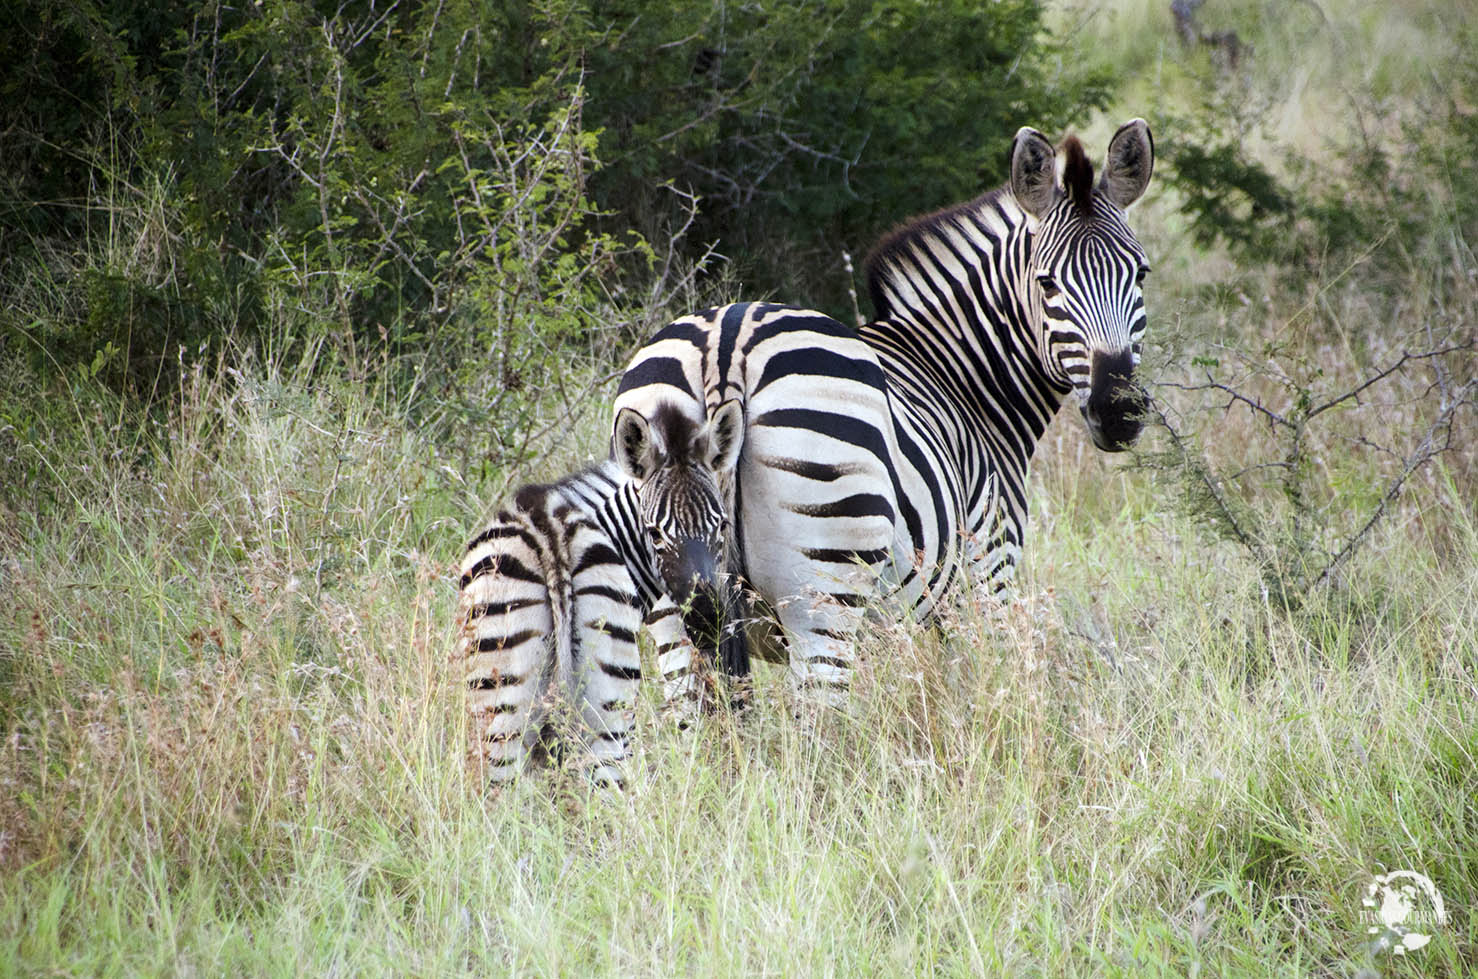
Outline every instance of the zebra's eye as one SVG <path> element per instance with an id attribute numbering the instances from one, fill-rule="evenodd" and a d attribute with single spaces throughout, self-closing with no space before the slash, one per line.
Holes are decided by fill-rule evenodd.
<path id="1" fill-rule="evenodd" d="M 1142 285 L 1151 268 L 1146 265 L 1142 265 L 1137 270 L 1135 278 L 1136 284 Z"/>
<path id="2" fill-rule="evenodd" d="M 1054 298 L 1061 292 L 1053 276 L 1049 273 L 1045 272 L 1040 272 L 1036 277 L 1039 286 L 1045 298 Z"/>

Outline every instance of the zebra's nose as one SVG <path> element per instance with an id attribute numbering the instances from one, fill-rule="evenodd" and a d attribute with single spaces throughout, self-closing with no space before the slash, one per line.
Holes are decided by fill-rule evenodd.
<path id="1" fill-rule="evenodd" d="M 678 550 L 674 573 L 667 583 L 671 597 L 683 607 L 683 621 L 688 634 L 701 649 L 713 650 L 719 644 L 723 603 L 719 599 L 720 591 L 716 557 L 712 546 L 700 539 L 688 539 Z"/>
<path id="2" fill-rule="evenodd" d="M 1123 451 L 1136 440 L 1142 427 L 1140 416 L 1142 406 L 1139 394 L 1132 381 L 1134 365 L 1131 349 L 1125 348 L 1115 352 L 1094 351 L 1092 360 L 1090 393 L 1081 410 L 1095 445 L 1104 451 Z"/>
<path id="3" fill-rule="evenodd" d="M 673 598 L 680 602 L 686 600 L 696 591 L 711 591 L 717 583 L 717 563 L 713 550 L 706 541 L 696 538 L 690 538 L 681 544 L 667 584 Z"/>

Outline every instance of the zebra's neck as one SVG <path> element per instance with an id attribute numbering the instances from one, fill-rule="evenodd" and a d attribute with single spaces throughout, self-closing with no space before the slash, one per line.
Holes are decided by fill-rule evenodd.
<path id="1" fill-rule="evenodd" d="M 645 538 L 638 505 L 635 486 L 614 460 L 606 459 L 560 481 L 559 486 L 567 499 L 597 523 L 618 548 L 636 587 L 644 609 L 649 608 L 664 591 L 649 543 Z"/>
<path id="2" fill-rule="evenodd" d="M 906 401 L 916 401 L 939 442 L 960 463 L 969 494 L 977 493 L 989 473 L 968 465 L 983 445 L 993 467 L 1022 476 L 1037 444 L 1070 389 L 1054 382 L 1046 373 L 1040 348 L 1040 326 L 1027 289 L 1032 239 L 1030 220 L 1007 191 L 995 191 L 973 202 L 926 217 L 886 238 L 871 260 L 869 285 L 879 320 L 862 328 L 862 335 L 879 353 L 891 383 Z"/>

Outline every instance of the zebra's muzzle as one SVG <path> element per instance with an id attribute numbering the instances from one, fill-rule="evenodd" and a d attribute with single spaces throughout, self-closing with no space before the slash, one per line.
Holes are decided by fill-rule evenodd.
<path id="1" fill-rule="evenodd" d="M 714 550 L 707 542 L 696 538 L 691 538 L 683 542 L 663 571 L 664 582 L 672 599 L 682 608 L 684 625 L 690 637 L 701 646 L 711 649 L 717 645 L 721 623 L 720 609 L 723 604 L 719 599 L 719 577 Z"/>
<path id="2" fill-rule="evenodd" d="M 718 581 L 717 559 L 713 548 L 708 542 L 698 538 L 689 538 L 682 541 L 663 571 L 666 586 L 674 599 L 681 603 L 698 591 L 713 591 Z"/>
<path id="3" fill-rule="evenodd" d="M 1095 446 L 1103 451 L 1116 452 L 1129 448 L 1136 440 L 1143 426 L 1143 404 L 1138 389 L 1132 379 L 1134 367 L 1131 351 L 1125 349 L 1113 354 L 1097 351 L 1093 353 L 1089 396 L 1081 406 L 1081 411 Z"/>

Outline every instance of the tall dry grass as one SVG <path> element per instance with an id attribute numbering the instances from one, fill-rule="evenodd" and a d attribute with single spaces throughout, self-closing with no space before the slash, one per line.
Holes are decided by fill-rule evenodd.
<path id="1" fill-rule="evenodd" d="M 513 473 L 470 484 L 406 405 L 319 350 L 282 343 L 275 355 L 182 368 L 174 405 L 141 427 L 80 379 L 41 390 L 6 381 L 37 404 L 35 427 L 1 432 L 28 489 L 3 494 L 0 573 L 9 608 L 0 625 L 0 972 L 23 974 L 550 974 L 1469 975 L 1478 965 L 1478 523 L 1471 439 L 1416 476 L 1329 589 L 1311 590 L 1295 608 L 1272 600 L 1256 558 L 1175 506 L 1175 475 L 1095 453 L 1071 416 L 1052 426 L 1033 472 L 1031 535 L 1016 602 L 954 608 L 930 631 L 884 618 L 864 643 L 858 687 L 849 711 L 798 720 L 778 670 L 761 671 L 753 709 L 676 733 L 645 699 L 628 793 L 601 793 L 559 772 L 521 780 L 492 799 L 466 778 L 462 706 L 453 651 L 454 562 L 467 533 Z M 1160 378 L 1222 338 L 1327 365 L 1317 383 L 1338 391 L 1399 350 L 1398 333 L 1381 343 L 1388 300 L 1333 274 L 1305 289 L 1190 247 L 1164 197 L 1135 217 L 1153 259 L 1151 346 L 1184 354 Z M 1419 429 L 1430 403 L 1416 371 L 1316 436 L 1331 530 L 1384 485 L 1391 460 L 1357 454 L 1358 442 Z M 1418 869 L 1439 886 L 1451 915 L 1427 947 L 1402 959 L 1372 948 L 1364 890 L 1377 872 Z M 1234 409 L 1199 428 L 1211 463 L 1233 470 L 1269 445 L 1265 421 Z M 1472 323 L 1478 287 L 1459 278 L 1438 293 L 1411 279 L 1410 322 L 1445 316 Z M 550 472 L 582 461 L 601 441 L 599 412 L 551 450 Z M 1273 518 L 1277 488 L 1250 486 L 1246 498 Z M 1204 420 L 1204 403 L 1167 388 L 1179 411 Z M 1353 7 L 1325 10 L 1366 44 Z M 1263 379 L 1255 390 L 1275 404 L 1286 390 Z M 54 280 L 37 305 L 68 299 Z"/>

